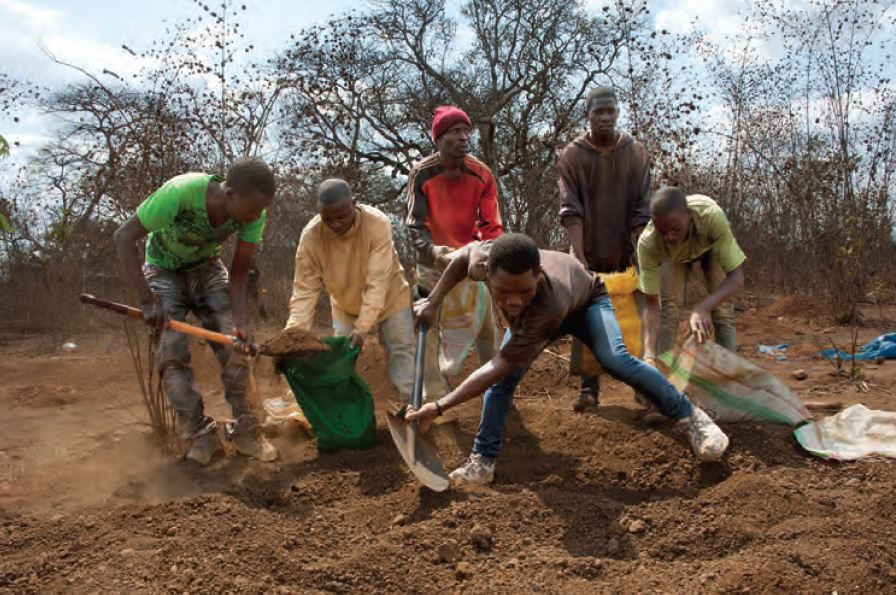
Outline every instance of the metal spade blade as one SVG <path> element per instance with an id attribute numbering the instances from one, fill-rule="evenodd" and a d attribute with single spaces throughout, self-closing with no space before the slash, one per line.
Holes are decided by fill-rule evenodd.
<path id="1" fill-rule="evenodd" d="M 419 434 L 417 423 L 404 421 L 403 412 L 396 414 L 387 411 L 386 419 L 393 441 L 400 454 L 411 471 L 423 485 L 434 491 L 442 492 L 449 486 L 449 480 L 435 448 L 427 438 Z M 422 400 L 425 348 L 427 325 L 423 322 L 418 329 L 412 400 L 413 407 L 419 410 Z"/>
<path id="2" fill-rule="evenodd" d="M 415 423 L 408 423 L 396 414 L 387 411 L 386 418 L 393 441 L 400 454 L 411 471 L 423 485 L 434 491 L 440 492 L 447 489 L 449 481 L 435 447 L 424 437 L 419 434 Z"/>

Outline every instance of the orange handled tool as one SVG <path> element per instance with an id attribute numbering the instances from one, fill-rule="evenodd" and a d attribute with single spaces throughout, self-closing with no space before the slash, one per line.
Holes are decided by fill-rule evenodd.
<path id="1" fill-rule="evenodd" d="M 209 330 L 179 321 L 169 320 L 164 327 L 212 342 L 232 347 L 241 341 L 233 336 Z M 143 317 L 141 310 L 130 306 L 97 298 L 91 294 L 80 294 L 80 301 L 121 314 L 142 321 Z M 259 354 L 258 346 L 250 343 L 249 350 L 252 355 Z"/>

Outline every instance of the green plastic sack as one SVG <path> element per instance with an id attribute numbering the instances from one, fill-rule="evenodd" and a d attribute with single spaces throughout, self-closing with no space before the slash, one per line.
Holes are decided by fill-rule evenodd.
<path id="1" fill-rule="evenodd" d="M 369 387 L 359 376 L 355 370 L 355 365 L 360 349 L 351 347 L 349 337 L 325 337 L 322 341 L 330 347 L 330 351 L 304 357 L 282 360 L 277 365 L 277 370 L 285 376 L 299 405 L 310 423 L 316 437 L 319 450 L 326 452 L 346 448 L 366 448 L 372 446 L 375 440 L 375 421 L 373 400 Z"/>

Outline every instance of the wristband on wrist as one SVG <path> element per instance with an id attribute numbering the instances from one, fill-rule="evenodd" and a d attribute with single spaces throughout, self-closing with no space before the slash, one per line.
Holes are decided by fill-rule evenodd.
<path id="1" fill-rule="evenodd" d="M 443 411 L 442 408 L 439 403 L 439 401 L 438 399 L 434 402 L 437 409 L 438 415 L 438 416 L 442 416 L 443 415 Z"/>

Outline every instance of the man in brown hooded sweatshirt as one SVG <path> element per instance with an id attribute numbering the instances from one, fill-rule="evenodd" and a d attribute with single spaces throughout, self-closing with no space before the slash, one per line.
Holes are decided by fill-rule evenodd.
<path id="1" fill-rule="evenodd" d="M 590 91 L 585 108 L 590 129 L 566 146 L 558 162 L 561 225 L 566 229 L 573 255 L 590 270 L 599 273 L 623 272 L 633 264 L 637 239 L 650 219 L 649 199 L 650 193 L 650 158 L 644 146 L 626 133 L 616 129 L 619 112 L 615 91 L 607 87 L 600 87 Z M 577 412 L 596 406 L 599 390 L 597 377 L 583 376 L 580 396 L 574 407 Z"/>

